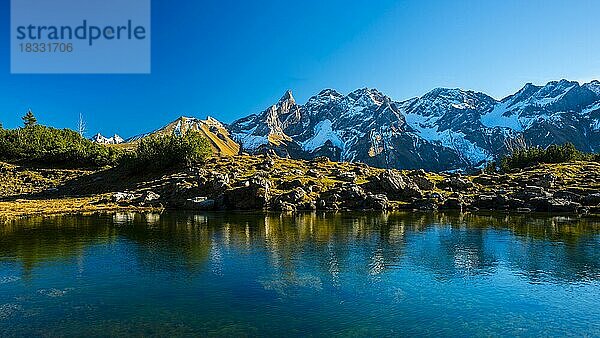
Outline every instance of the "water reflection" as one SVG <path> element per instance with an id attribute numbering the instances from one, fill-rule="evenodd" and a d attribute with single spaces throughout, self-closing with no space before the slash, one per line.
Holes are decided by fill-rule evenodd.
<path id="1" fill-rule="evenodd" d="M 315 213 L 285 214 L 219 213 L 200 215 L 175 213 L 155 214 L 119 213 L 112 215 L 76 216 L 22 220 L 0 228 L 0 262 L 12 262 L 22 265 L 22 278 L 28 278 L 35 267 L 54 260 L 76 260 L 85 255 L 86 248 L 118 242 L 129 243 L 138 269 L 152 271 L 156 270 L 177 272 L 183 269 L 189 273 L 211 272 L 217 275 L 222 274 L 228 257 L 244 255 L 266 260 L 272 274 L 280 278 L 269 287 L 282 289 L 281 283 L 316 285 L 320 283 L 306 273 L 313 270 L 333 285 L 340 286 L 346 274 L 353 273 L 368 276 L 374 280 L 395 270 L 414 269 L 429 271 L 441 281 L 495 273 L 500 265 L 535 284 L 551 280 L 583 283 L 598 280 L 600 276 L 599 223 L 593 220 L 563 217 L 549 217 L 494 215 L 400 213 Z M 14 276 L 0 277 L 0 281 Z"/>

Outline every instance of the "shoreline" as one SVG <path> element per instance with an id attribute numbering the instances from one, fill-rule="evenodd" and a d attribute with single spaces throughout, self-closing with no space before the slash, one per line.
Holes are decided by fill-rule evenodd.
<path id="1" fill-rule="evenodd" d="M 578 162 L 540 165 L 507 173 L 481 173 L 470 175 L 426 172 L 422 170 L 393 170 L 370 167 L 360 163 L 332 162 L 322 158 L 310 161 L 285 159 L 277 156 L 243 156 L 214 157 L 201 164 L 168 170 L 163 172 L 132 175 L 115 168 L 92 170 L 43 169 L 0 163 L 0 220 L 32 216 L 117 211 L 161 211 L 165 210 L 198 211 L 359 211 L 363 210 L 390 211 L 456 211 L 461 212 L 496 211 L 521 214 L 533 212 L 577 215 L 600 214 L 600 162 Z"/>

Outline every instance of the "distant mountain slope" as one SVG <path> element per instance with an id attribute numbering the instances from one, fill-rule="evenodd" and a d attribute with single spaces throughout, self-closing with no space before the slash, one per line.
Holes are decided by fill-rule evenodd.
<path id="1" fill-rule="evenodd" d="M 190 131 L 198 132 L 202 135 L 209 141 L 214 153 L 218 155 L 229 156 L 238 154 L 240 149 L 238 144 L 231 139 L 229 132 L 222 123 L 211 117 L 204 120 L 188 117 L 181 117 L 159 129 L 152 132 L 139 135 L 127 139 L 127 143 L 134 143 L 145 137 L 152 135 L 169 134 L 184 134 Z"/>
<path id="2" fill-rule="evenodd" d="M 228 126 L 233 138 L 240 143 L 243 150 L 252 153 L 274 152 L 279 155 L 297 158 L 312 158 L 325 155 L 333 160 L 364 162 L 373 166 L 403 168 L 423 168 L 433 170 L 443 170 L 478 166 L 505 153 L 507 140 L 523 135 L 529 144 L 544 146 L 555 143 L 573 142 L 580 150 L 597 152 L 600 147 L 600 82 L 596 81 L 580 85 L 576 82 L 562 80 L 550 82 L 544 86 L 527 85 L 518 92 L 499 101 L 483 93 L 458 89 L 437 88 L 420 97 L 397 102 L 375 89 L 359 89 L 345 96 L 332 89 L 327 89 L 312 97 L 303 105 L 297 104 L 289 90 L 275 105 L 262 112 L 237 120 Z"/>

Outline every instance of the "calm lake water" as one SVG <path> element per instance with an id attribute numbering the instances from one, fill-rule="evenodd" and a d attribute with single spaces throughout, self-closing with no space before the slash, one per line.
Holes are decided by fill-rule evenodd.
<path id="1" fill-rule="evenodd" d="M 455 215 L 406 213 L 270 214 L 166 214 L 121 214 L 30 219 L 0 227 L 0 336 L 114 335 L 148 335 L 285 336 L 314 335 L 377 336 L 417 335 L 600 336 L 600 221 L 563 217 Z"/>

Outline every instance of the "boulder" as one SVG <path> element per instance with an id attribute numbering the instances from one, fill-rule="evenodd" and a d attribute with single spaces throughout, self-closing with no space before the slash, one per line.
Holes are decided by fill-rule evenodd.
<path id="1" fill-rule="evenodd" d="M 387 207 L 387 202 L 379 196 L 366 193 L 360 186 L 353 184 L 348 184 L 350 185 L 339 186 L 322 193 L 317 203 L 317 206 L 322 209 L 328 209 L 332 210 L 343 209 L 350 209 L 354 210 L 361 209 L 372 209 L 376 207 L 379 208 L 382 203 Z"/>
<path id="2" fill-rule="evenodd" d="M 365 205 L 363 206 L 367 209 L 380 210 L 384 210 L 388 209 L 389 205 L 389 201 L 387 197 L 383 194 L 368 194 L 365 200 Z"/>
<path id="3" fill-rule="evenodd" d="M 301 188 L 295 188 L 295 189 L 291 191 L 275 197 L 274 202 L 277 203 L 287 203 L 295 205 L 301 203 L 306 195 L 306 192 Z"/>
<path id="4" fill-rule="evenodd" d="M 318 178 L 322 176 L 319 172 L 318 170 L 314 169 L 309 169 L 306 173 L 307 176 L 315 177 Z"/>
<path id="5" fill-rule="evenodd" d="M 529 201 L 530 205 L 538 212 L 577 212 L 581 208 L 581 204 L 563 199 L 559 199 L 544 197 L 536 197 Z"/>
<path id="6" fill-rule="evenodd" d="M 443 185 L 450 188 L 454 191 L 462 191 L 471 189 L 474 187 L 474 183 L 468 180 L 459 176 L 455 176 L 448 178 L 443 181 Z"/>
<path id="7" fill-rule="evenodd" d="M 479 184 L 487 186 L 492 186 L 498 184 L 498 181 L 497 176 L 494 176 L 486 174 L 482 174 L 478 176 L 474 178 L 473 177 L 473 182 Z"/>
<path id="8" fill-rule="evenodd" d="M 284 181 L 282 182 L 278 185 L 278 189 L 283 190 L 287 190 L 303 187 L 304 185 L 300 179 L 295 179 L 291 181 Z"/>
<path id="9" fill-rule="evenodd" d="M 257 167 L 262 170 L 271 170 L 275 164 L 275 162 L 270 156 L 266 156 L 266 157 Z"/>
<path id="10" fill-rule="evenodd" d="M 440 208 L 442 209 L 451 210 L 457 210 L 462 212 L 466 206 L 464 202 L 461 198 L 453 197 L 451 197 L 444 201 Z"/>
<path id="11" fill-rule="evenodd" d="M 558 199 L 563 199 L 571 201 L 578 202 L 578 203 L 582 201 L 582 196 L 576 193 L 566 190 L 559 190 L 561 191 L 557 191 L 552 194 L 552 197 Z"/>
<path id="12" fill-rule="evenodd" d="M 433 190 L 435 187 L 435 183 L 429 179 L 428 179 L 425 171 L 421 169 L 419 170 L 411 171 L 408 176 L 418 187 L 419 189 L 424 190 Z"/>
<path id="13" fill-rule="evenodd" d="M 353 182 L 356 180 L 357 176 L 358 175 L 354 172 L 343 172 L 337 175 L 338 179 L 349 182 Z"/>
<path id="14" fill-rule="evenodd" d="M 585 205 L 590 206 L 596 206 L 600 205 L 600 193 L 593 193 L 586 196 L 582 199 L 582 203 Z"/>
<path id="15" fill-rule="evenodd" d="M 433 211 L 438 210 L 439 205 L 437 201 L 434 199 L 417 199 L 417 200 L 411 203 L 412 208 L 415 209 L 423 211 Z"/>
<path id="16" fill-rule="evenodd" d="M 389 198 L 396 199 L 402 199 L 415 197 L 420 198 L 422 197 L 422 193 L 418 186 L 411 180 L 407 177 L 404 177 L 395 171 L 391 170 L 387 170 L 377 176 L 376 180 L 380 188 Z"/>
<path id="17" fill-rule="evenodd" d="M 541 187 L 548 189 L 554 187 L 557 180 L 558 179 L 555 175 L 551 174 L 545 174 L 535 180 L 535 185 Z"/>
<path id="18" fill-rule="evenodd" d="M 192 210 L 203 210 L 201 211 L 210 210 L 214 210 L 215 208 L 215 200 L 211 199 L 207 199 L 206 197 L 197 197 L 190 199 L 186 200 L 185 207 L 186 208 Z"/>
<path id="19" fill-rule="evenodd" d="M 330 161 L 328 157 L 324 156 L 318 156 L 311 160 L 311 162 L 316 163 L 329 163 Z"/>
<path id="20" fill-rule="evenodd" d="M 498 197 L 499 196 L 493 195 L 485 195 L 481 194 L 483 195 L 477 195 L 474 200 L 472 205 L 480 209 L 491 210 L 498 209 L 499 204 Z"/>
<path id="21" fill-rule="evenodd" d="M 152 191 L 146 191 L 142 194 L 141 198 L 143 202 L 144 203 L 148 203 L 159 200 L 161 196 L 159 194 L 155 193 Z"/>
<path id="22" fill-rule="evenodd" d="M 247 185 L 241 187 L 229 189 L 225 191 L 220 199 L 219 207 L 224 209 L 235 210 L 258 210 L 266 208 L 268 206 L 270 187 L 270 183 L 268 180 L 260 178 L 255 178 L 247 182 Z"/>

